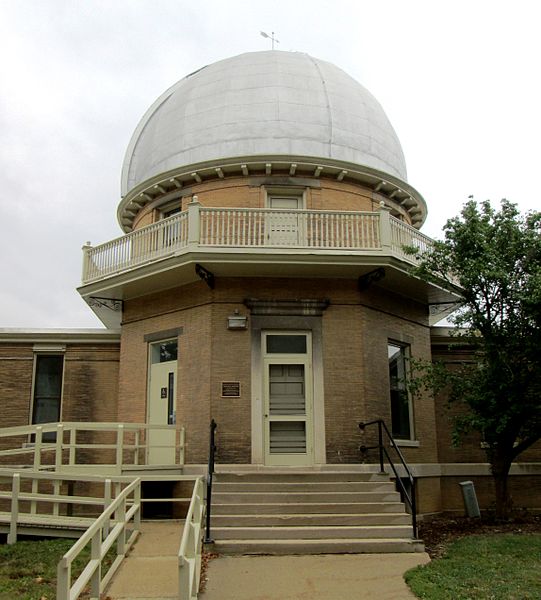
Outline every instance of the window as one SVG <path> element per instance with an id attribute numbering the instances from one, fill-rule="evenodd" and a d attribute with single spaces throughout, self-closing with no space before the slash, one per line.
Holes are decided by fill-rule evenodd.
<path id="1" fill-rule="evenodd" d="M 60 421 L 64 358 L 63 355 L 41 354 L 36 354 L 35 359 L 34 388 L 32 415 L 32 424 L 56 422 Z M 44 441 L 55 441 L 55 433 L 48 433 L 43 436 Z"/>
<path id="2" fill-rule="evenodd" d="M 391 415 L 391 430 L 393 438 L 405 440 L 411 440 L 413 436 L 413 419 L 411 403 L 406 384 L 407 372 L 406 361 L 409 355 L 409 347 L 392 342 L 388 342 L 388 356 L 390 387 Z"/>
<path id="3" fill-rule="evenodd" d="M 162 210 L 161 214 L 161 218 L 164 219 L 179 213 L 181 212 L 181 205 L 179 205 L 174 207 L 166 209 L 167 210 Z"/>
<path id="4" fill-rule="evenodd" d="M 178 344 L 177 340 L 170 340 L 158 343 L 152 345 L 151 356 L 151 360 L 152 364 L 167 362 L 172 361 L 176 361 L 178 353 Z"/>

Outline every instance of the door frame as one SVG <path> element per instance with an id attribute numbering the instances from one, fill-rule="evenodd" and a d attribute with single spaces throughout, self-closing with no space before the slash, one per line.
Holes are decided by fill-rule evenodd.
<path id="1" fill-rule="evenodd" d="M 261 351 L 263 359 L 262 363 L 263 369 L 262 377 L 263 423 L 263 448 L 264 464 L 271 466 L 310 466 L 314 464 L 314 447 L 313 440 L 314 436 L 313 417 L 313 370 L 312 347 L 312 335 L 310 331 L 299 331 L 289 330 L 285 331 L 265 330 L 261 332 Z M 304 364 L 305 415 L 272 416 L 269 409 L 270 397 L 270 367 L 274 364 L 284 365 L 291 364 Z M 299 421 L 305 423 L 305 431 L 306 453 L 270 454 L 270 426 L 273 421 Z M 266 340 L 268 335 L 303 335 L 306 339 L 306 353 L 266 353 Z"/>
<path id="2" fill-rule="evenodd" d="M 290 315 L 276 314 L 252 314 L 251 323 L 251 456 L 251 464 L 258 465 L 264 465 L 263 390 L 263 364 L 261 334 L 265 331 L 290 332 L 294 331 L 311 332 L 312 336 L 313 408 L 313 458 L 315 466 L 326 464 L 325 414 L 323 367 L 322 320 L 320 314 L 309 316 L 297 314 Z"/>

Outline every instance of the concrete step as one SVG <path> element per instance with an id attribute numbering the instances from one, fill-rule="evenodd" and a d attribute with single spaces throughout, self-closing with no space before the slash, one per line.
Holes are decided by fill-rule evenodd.
<path id="1" fill-rule="evenodd" d="M 282 469 L 278 470 L 228 472 L 217 474 L 212 499 L 212 537 L 216 540 L 212 550 L 220 553 L 261 554 L 376 553 L 424 551 L 422 543 L 412 540 L 411 517 L 407 513 L 388 475 L 347 470 L 326 472 Z"/>
<path id="2" fill-rule="evenodd" d="M 356 482 L 281 482 L 277 481 L 271 482 L 251 482 L 219 482 L 213 483 L 213 492 L 218 493 L 249 492 L 310 492 L 314 491 L 325 492 L 379 492 L 392 493 L 395 489 L 395 484 L 389 481 L 375 482 L 362 481 Z"/>
<path id="3" fill-rule="evenodd" d="M 351 502 L 400 502 L 400 495 L 396 492 L 301 492 L 297 493 L 293 492 L 236 492 L 230 493 L 215 491 L 213 489 L 212 498 L 213 503 L 225 504 L 258 503 L 272 504 L 273 503 L 285 503 L 289 502 L 293 503 L 312 502 L 330 503 Z"/>
<path id="4" fill-rule="evenodd" d="M 394 526 L 378 525 L 376 526 L 334 526 L 314 527 L 310 526 L 292 527 L 214 527 L 211 534 L 215 540 L 257 539 L 278 540 L 312 540 L 316 539 L 324 541 L 328 539 L 383 539 L 412 538 L 412 526 L 402 525 Z"/>
<path id="5" fill-rule="evenodd" d="M 357 514 L 353 513 L 337 514 L 326 514 L 322 513 L 308 514 L 267 514 L 239 515 L 212 515 L 212 527 L 252 527 L 313 526 L 321 527 L 330 526 L 403 525 L 411 525 L 411 516 L 405 513 L 399 513 L 377 513 Z"/>
<path id="6" fill-rule="evenodd" d="M 325 554 L 348 553 L 399 553 L 424 552 L 424 545 L 419 541 L 406 538 L 400 539 L 345 539 L 309 540 L 278 540 L 254 539 L 218 540 L 213 545 L 213 552 L 229 554 L 271 554 L 280 555 L 299 554 Z"/>
<path id="7" fill-rule="evenodd" d="M 404 510 L 403 504 L 397 501 L 385 502 L 286 502 L 267 504 L 263 502 L 248 502 L 240 504 L 228 503 L 219 503 L 213 494 L 212 503 L 212 516 L 219 515 L 240 515 L 263 514 L 304 514 L 309 513 L 340 514 L 391 513 L 400 512 Z"/>
<path id="8" fill-rule="evenodd" d="M 364 473 L 353 471 L 333 471 L 329 472 L 321 471 L 297 471 L 293 469 L 285 471 L 274 471 L 270 470 L 260 471 L 226 472 L 217 472 L 214 477 L 216 482 L 227 482 L 231 483 L 250 482 L 275 482 L 273 481 L 298 483 L 307 482 L 332 482 L 389 481 L 389 477 L 387 474 L 371 473 Z"/>

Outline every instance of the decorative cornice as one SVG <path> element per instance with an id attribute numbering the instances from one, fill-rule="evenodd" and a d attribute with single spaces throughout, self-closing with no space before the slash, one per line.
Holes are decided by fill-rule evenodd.
<path id="1" fill-rule="evenodd" d="M 325 177 L 332 178 L 336 181 L 361 184 L 368 187 L 381 196 L 398 205 L 409 214 L 414 227 L 420 228 L 426 219 L 427 213 L 426 203 L 420 193 L 407 183 L 394 176 L 370 167 L 329 158 L 271 155 L 273 156 L 256 156 L 221 159 L 179 167 L 165 172 L 150 178 L 129 191 L 119 204 L 117 212 L 117 218 L 124 233 L 132 230 L 134 219 L 139 210 L 150 203 L 165 202 L 183 194 L 182 189 L 203 182 L 221 180 L 231 177 L 246 177 L 258 175 L 279 176 L 286 174 L 313 178 L 316 182 Z"/>

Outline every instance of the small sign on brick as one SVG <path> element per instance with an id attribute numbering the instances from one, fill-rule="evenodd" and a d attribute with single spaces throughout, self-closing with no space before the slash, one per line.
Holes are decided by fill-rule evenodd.
<path id="1" fill-rule="evenodd" d="M 240 388 L 240 382 L 229 381 L 227 382 L 222 382 L 222 397 L 241 397 Z"/>

